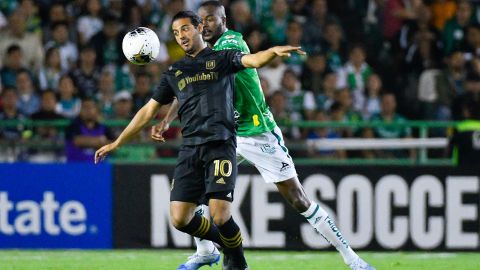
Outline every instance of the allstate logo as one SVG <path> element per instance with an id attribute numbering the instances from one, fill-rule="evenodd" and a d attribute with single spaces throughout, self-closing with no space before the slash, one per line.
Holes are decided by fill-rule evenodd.
<path id="1" fill-rule="evenodd" d="M 40 203 L 32 200 L 11 201 L 8 196 L 8 192 L 0 191 L 0 233 L 7 236 L 16 234 L 24 236 L 31 235 L 40 235 L 44 233 L 50 235 L 55 236 L 64 233 L 73 236 L 83 235 L 87 230 L 87 212 L 84 205 L 81 202 L 73 200 L 66 201 L 61 204 L 55 198 L 55 193 L 46 190 L 43 194 L 43 199 Z M 90 229 L 91 233 L 96 229 L 93 225 Z"/>

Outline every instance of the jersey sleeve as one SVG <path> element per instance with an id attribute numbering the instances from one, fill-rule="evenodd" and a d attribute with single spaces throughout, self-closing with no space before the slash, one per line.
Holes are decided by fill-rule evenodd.
<path id="1" fill-rule="evenodd" d="M 168 81 L 168 76 L 164 73 L 159 84 L 155 90 L 153 94 L 152 99 L 153 99 L 163 105 L 168 104 L 170 104 L 175 96 L 175 93 Z"/>
<path id="2" fill-rule="evenodd" d="M 224 50 L 226 62 L 226 69 L 227 73 L 236 73 L 246 68 L 242 64 L 241 60 L 244 55 L 241 51 L 237 50 Z"/>

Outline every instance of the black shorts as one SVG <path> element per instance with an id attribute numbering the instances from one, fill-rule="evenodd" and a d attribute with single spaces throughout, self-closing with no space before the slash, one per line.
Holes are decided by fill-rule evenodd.
<path id="1" fill-rule="evenodd" d="M 207 200 L 211 198 L 229 201 L 233 201 L 233 193 L 237 174 L 236 153 L 236 139 L 233 137 L 224 141 L 216 141 L 194 146 L 182 145 L 180 149 L 172 183 L 172 187 L 170 197 L 170 201 L 177 201 L 197 203 L 201 203 L 206 198 Z"/>

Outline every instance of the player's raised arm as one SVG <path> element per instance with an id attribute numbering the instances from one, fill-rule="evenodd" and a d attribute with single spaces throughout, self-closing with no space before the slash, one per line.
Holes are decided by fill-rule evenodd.
<path id="1" fill-rule="evenodd" d="M 292 46 L 286 45 L 288 46 L 276 46 L 263 51 L 258 52 L 254 54 L 249 54 L 242 57 L 241 61 L 244 67 L 249 68 L 259 68 L 265 65 L 271 61 L 271 60 L 277 56 L 284 57 L 290 57 L 291 53 L 294 52 L 300 54 L 307 54 L 298 47 Z"/>
<path id="2" fill-rule="evenodd" d="M 127 142 L 147 125 L 155 116 L 159 110 L 161 106 L 158 102 L 153 99 L 149 99 L 151 100 L 141 108 L 115 141 L 102 147 L 95 152 L 95 163 L 97 163 L 105 158 L 108 153 L 114 151 L 118 147 Z"/>

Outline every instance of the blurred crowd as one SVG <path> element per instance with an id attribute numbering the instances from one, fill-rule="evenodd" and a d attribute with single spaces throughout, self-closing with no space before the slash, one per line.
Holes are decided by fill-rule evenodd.
<path id="1" fill-rule="evenodd" d="M 477 99 L 480 92 L 480 0 L 256 0 L 225 0 L 228 28 L 242 33 L 252 53 L 275 45 L 286 44 L 301 46 L 308 54 L 284 59 L 278 58 L 259 71 L 265 96 L 277 123 L 286 124 L 302 120 L 350 122 L 366 121 L 399 122 L 410 120 L 447 121 L 466 119 L 464 104 Z M 123 128 L 108 129 L 101 122 L 105 120 L 127 120 L 148 101 L 164 69 L 184 55 L 171 34 L 170 21 L 174 14 L 185 9 L 196 10 L 202 0 L 80 0 L 66 1 L 44 0 L 1 0 L 0 5 L 0 120 L 30 119 L 35 120 L 70 119 L 72 124 L 64 131 L 47 127 L 28 130 L 23 125 L 0 127 L 1 160 L 55 160 L 65 158 L 72 161 L 91 160 L 94 149 L 115 138 Z M 357 137 L 400 138 L 416 136 L 409 128 L 399 127 L 363 129 L 347 128 L 324 128 L 306 129 L 287 127 L 282 130 L 287 140 L 296 141 L 308 139 Z M 125 33 L 140 26 L 149 27 L 156 32 L 161 42 L 160 53 L 155 62 L 143 67 L 130 64 L 122 54 L 121 42 Z M 413 152 L 394 151 L 351 153 L 340 151 L 311 151 L 306 154 L 315 157 L 386 157 L 415 156 Z M 23 141 L 66 142 L 62 151 L 10 150 L 6 146 Z M 170 152 L 159 152 L 149 147 L 128 147 L 116 155 L 120 158 L 139 160 L 161 155 L 174 155 Z M 179 129 L 172 129 L 167 136 L 171 140 L 179 138 Z M 138 140 L 148 141 L 148 130 Z M 447 135 L 443 129 L 438 134 Z"/>

